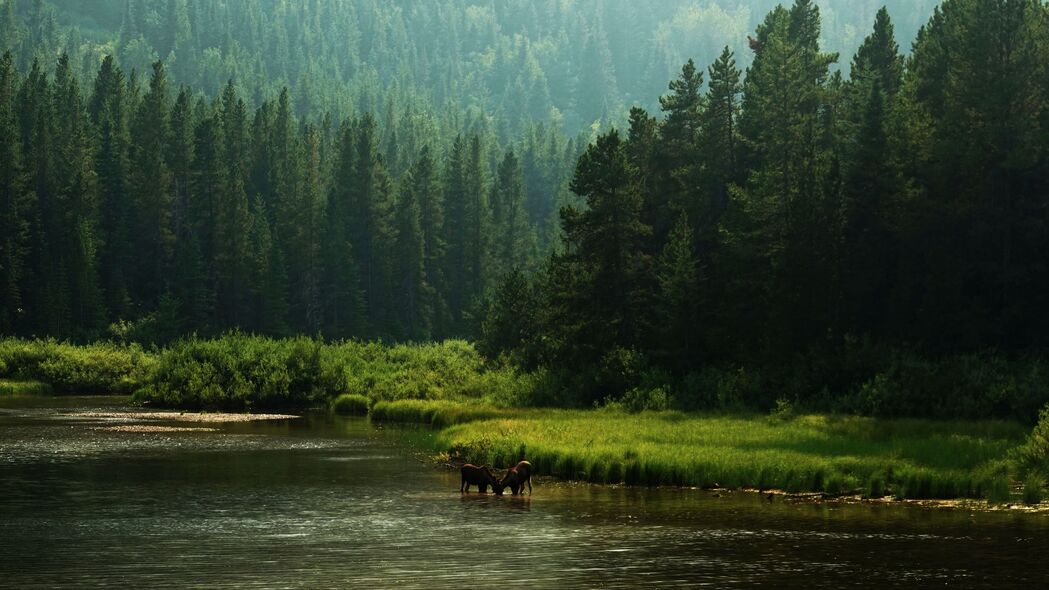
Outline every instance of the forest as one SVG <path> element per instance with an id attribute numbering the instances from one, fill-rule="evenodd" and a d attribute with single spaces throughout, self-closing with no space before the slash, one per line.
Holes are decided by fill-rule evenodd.
<path id="1" fill-rule="evenodd" d="M 796 1 L 754 9 L 760 2 L 271 2 L 130 0 L 96 11 L 77 1 L 0 2 L 0 317 L 2 335 L 163 345 L 192 334 L 207 338 L 236 330 L 264 336 L 408 342 L 469 338 L 485 358 L 536 376 L 535 404 L 587 406 L 615 401 L 643 408 L 769 408 L 777 402 L 875 415 L 977 417 L 993 415 L 1031 421 L 1046 402 L 1049 267 L 1049 8 L 1040 0 L 956 0 L 888 3 Z"/>

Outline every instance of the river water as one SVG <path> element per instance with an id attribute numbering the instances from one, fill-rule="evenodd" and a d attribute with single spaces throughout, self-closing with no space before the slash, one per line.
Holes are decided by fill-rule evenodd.
<path id="1" fill-rule="evenodd" d="M 310 414 L 301 419 L 261 423 L 178 425 L 218 429 L 187 432 L 119 432 L 107 428 L 128 421 L 85 416 L 84 412 L 124 410 L 113 398 L 7 398 L 0 398 L 0 588 L 107 587 L 293 588 L 366 587 L 435 588 L 548 587 L 879 588 L 1044 588 L 1049 581 L 1049 516 L 881 505 L 816 505 L 744 494 L 723 494 L 697 490 L 619 488 L 568 484 L 540 479 L 530 499 L 459 493 L 458 473 L 418 460 L 427 432 L 376 428 L 363 419 Z"/>

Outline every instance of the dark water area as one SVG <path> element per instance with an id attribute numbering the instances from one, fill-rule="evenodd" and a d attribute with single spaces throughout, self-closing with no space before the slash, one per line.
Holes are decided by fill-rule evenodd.
<path id="1" fill-rule="evenodd" d="M 399 587 L 404 588 L 572 587 L 857 588 L 1043 588 L 1049 580 L 1049 515 L 878 505 L 815 505 L 744 494 L 715 495 L 709 491 L 597 487 L 539 480 L 530 499 L 460 493 L 457 473 L 418 460 L 427 432 L 375 428 L 364 419 L 311 414 L 296 420 L 219 425 L 177 423 L 216 431 L 172 432 L 116 432 L 104 428 L 128 421 L 84 416 L 83 412 L 125 410 L 112 398 L 6 398 L 0 398 L 0 588 L 172 587 L 261 588 Z"/>

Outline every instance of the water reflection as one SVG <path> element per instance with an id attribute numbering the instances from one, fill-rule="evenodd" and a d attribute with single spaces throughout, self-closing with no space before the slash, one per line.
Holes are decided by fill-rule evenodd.
<path id="1" fill-rule="evenodd" d="M 225 425 L 217 432 L 133 433 L 92 430 L 97 421 L 61 416 L 72 405 L 100 408 L 105 400 L 67 400 L 47 408 L 4 400 L 0 421 L 0 585 L 16 587 L 200 586 L 215 587 L 326 587 L 339 586 L 464 587 L 712 587 L 725 588 L 961 587 L 972 588 L 1041 587 L 1049 572 L 1043 557 L 1049 549 L 1049 528 L 1044 516 L 916 509 L 896 506 L 831 506 L 691 490 L 616 488 L 537 481 L 534 496 L 459 494 L 459 473 L 418 462 L 404 440 L 426 441 L 426 431 L 403 434 L 375 430 L 366 421 L 315 415 L 282 423 Z"/>

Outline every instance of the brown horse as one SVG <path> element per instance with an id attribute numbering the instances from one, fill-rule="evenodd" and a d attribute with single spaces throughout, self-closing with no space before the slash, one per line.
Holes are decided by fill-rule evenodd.
<path id="1" fill-rule="evenodd" d="M 501 494 L 503 488 L 509 487 L 515 496 L 523 492 L 524 484 L 528 485 L 529 496 L 532 494 L 532 486 L 530 481 L 533 470 L 532 464 L 527 461 L 521 461 L 515 467 L 511 468 L 499 483 L 498 487 L 493 488 L 497 494 Z"/>
<path id="2" fill-rule="evenodd" d="M 486 493 L 490 485 L 494 491 L 500 482 L 486 465 L 480 467 L 470 464 L 466 464 L 461 469 L 461 482 L 460 493 L 469 492 L 469 488 L 474 485 L 478 486 L 479 493 Z"/>

